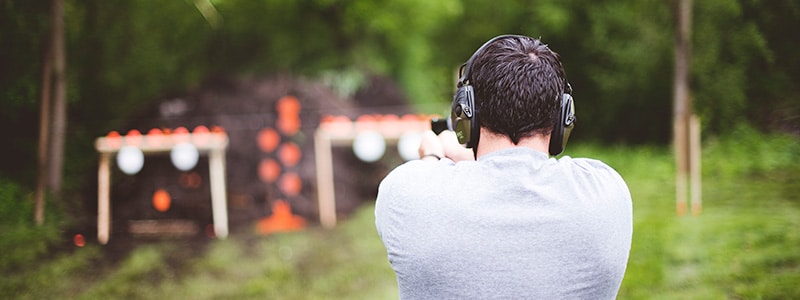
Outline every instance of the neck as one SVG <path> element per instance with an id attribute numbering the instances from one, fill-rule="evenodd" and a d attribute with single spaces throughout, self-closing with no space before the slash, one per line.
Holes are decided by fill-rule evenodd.
<path id="1" fill-rule="evenodd" d="M 548 154 L 549 156 L 549 150 L 550 135 L 536 135 L 520 139 L 519 143 L 515 145 L 508 136 L 497 134 L 481 126 L 480 131 L 480 138 L 477 150 L 477 158 L 496 151 L 517 147 L 524 147 Z"/>

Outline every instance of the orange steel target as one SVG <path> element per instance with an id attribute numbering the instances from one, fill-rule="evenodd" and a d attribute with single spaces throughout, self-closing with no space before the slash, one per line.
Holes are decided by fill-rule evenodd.
<path id="1" fill-rule="evenodd" d="M 276 181 L 280 175 L 281 171 L 281 167 L 275 160 L 267 158 L 261 161 L 259 165 L 259 178 L 264 182 L 268 183 L 272 183 Z"/>
<path id="2" fill-rule="evenodd" d="M 170 208 L 171 204 L 171 196 L 166 190 L 162 189 L 157 189 L 153 195 L 152 200 L 153 207 L 160 212 L 166 212 Z"/>
<path id="3" fill-rule="evenodd" d="M 305 227 L 305 221 L 302 217 L 293 215 L 288 200 L 299 195 L 302 189 L 302 180 L 297 174 L 295 169 L 302 158 L 302 149 L 292 141 L 282 140 L 294 136 L 300 131 L 302 124 L 300 119 L 301 103 L 295 96 L 288 95 L 279 99 L 276 104 L 277 118 L 274 125 L 277 130 L 269 127 L 262 129 L 259 133 L 257 139 L 259 149 L 270 157 L 263 159 L 259 166 L 259 176 L 263 182 L 270 184 L 270 187 L 277 189 L 284 198 L 275 201 L 273 207 L 271 216 L 263 218 L 256 224 L 256 230 L 263 234 L 269 234 L 276 231 L 294 230 Z"/>
<path id="4" fill-rule="evenodd" d="M 280 137 L 278 133 L 274 129 L 270 128 L 264 128 L 259 132 L 257 141 L 259 147 L 263 152 L 270 153 L 276 149 L 280 142 Z"/>

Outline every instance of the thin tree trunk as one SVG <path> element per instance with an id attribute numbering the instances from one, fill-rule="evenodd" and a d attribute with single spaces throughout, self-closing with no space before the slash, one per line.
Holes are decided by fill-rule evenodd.
<path id="1" fill-rule="evenodd" d="M 34 221 L 38 226 L 44 223 L 46 196 L 50 194 L 59 199 L 63 177 L 62 173 L 63 167 L 64 145 L 66 129 L 66 60 L 64 40 L 64 13 L 63 0 L 53 0 L 51 10 L 51 25 L 50 37 L 45 49 L 42 73 L 39 143 L 38 156 L 37 185 L 34 197 Z"/>
<path id="2" fill-rule="evenodd" d="M 53 0 L 53 80 L 53 109 L 51 139 L 49 155 L 48 187 L 56 198 L 58 198 L 61 190 L 63 175 L 63 163 L 65 138 L 67 125 L 66 114 L 67 107 L 66 90 L 66 69 L 64 37 L 64 15 L 63 0 Z"/>
<path id="3" fill-rule="evenodd" d="M 34 220 L 37 225 L 43 224 L 44 220 L 45 198 L 47 193 L 47 189 L 46 185 L 48 168 L 47 163 L 49 145 L 51 104 L 51 87 L 52 65 L 52 44 L 48 38 L 44 51 L 42 69 L 42 76 L 40 102 L 40 117 L 39 138 L 37 158 L 38 162 L 37 171 L 37 183 L 34 195 Z"/>

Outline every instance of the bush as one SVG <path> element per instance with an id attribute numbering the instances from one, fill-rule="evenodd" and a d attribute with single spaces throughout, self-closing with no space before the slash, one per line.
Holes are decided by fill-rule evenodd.
<path id="1" fill-rule="evenodd" d="M 748 125 L 741 125 L 722 137 L 709 139 L 704 145 L 703 154 L 703 176 L 721 176 L 725 178 L 736 176 L 760 174 L 768 171 L 798 168 L 800 164 L 800 141 L 797 137 L 786 134 L 765 134 Z"/>
<path id="2" fill-rule="evenodd" d="M 13 182 L 0 178 L 0 232 L 2 236 L 0 240 L 0 262 L 0 272 L 5 273 L 13 271 L 20 267 L 30 265 L 46 252 L 48 247 L 58 238 L 57 222 L 52 221 L 40 226 L 36 226 L 33 221 L 33 203 L 31 194 Z M 54 220 L 52 212 L 48 216 Z"/>

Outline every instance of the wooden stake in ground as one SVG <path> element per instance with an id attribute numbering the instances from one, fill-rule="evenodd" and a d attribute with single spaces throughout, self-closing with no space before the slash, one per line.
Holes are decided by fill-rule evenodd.
<path id="1" fill-rule="evenodd" d="M 690 118 L 689 123 L 689 147 L 690 171 L 691 199 L 691 211 L 692 215 L 699 215 L 702 211 L 702 188 L 701 165 L 701 143 L 700 122 L 698 116 L 693 114 Z"/>
<path id="2" fill-rule="evenodd" d="M 674 122 L 673 126 L 676 163 L 676 214 L 680 216 L 687 213 L 687 197 L 689 190 L 687 183 L 691 183 L 692 214 L 696 215 L 700 213 L 701 209 L 700 146 L 700 126 L 697 118 L 692 111 L 692 102 L 689 85 L 691 54 L 691 12 L 692 0 L 679 0 L 677 11 L 677 29 L 675 51 L 674 98 Z"/>

